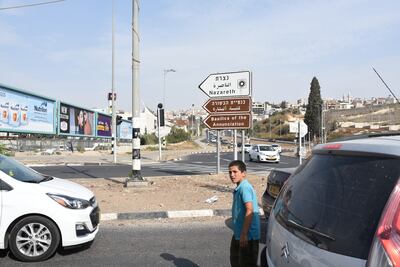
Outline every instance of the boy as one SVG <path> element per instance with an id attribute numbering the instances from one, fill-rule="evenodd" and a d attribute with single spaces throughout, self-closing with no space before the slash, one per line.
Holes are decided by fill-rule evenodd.
<path id="1" fill-rule="evenodd" d="M 232 182 L 237 185 L 233 193 L 232 216 L 234 231 L 230 247 L 230 260 L 231 266 L 238 266 L 242 267 L 246 266 L 257 266 L 260 234 L 260 224 L 257 199 L 255 191 L 250 183 L 246 180 L 246 166 L 244 162 L 236 159 L 229 164 L 229 176 Z"/>

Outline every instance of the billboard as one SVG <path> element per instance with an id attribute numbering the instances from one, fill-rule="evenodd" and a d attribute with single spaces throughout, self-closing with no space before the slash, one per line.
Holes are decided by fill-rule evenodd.
<path id="1" fill-rule="evenodd" d="M 40 97 L 7 88 L 0 85 L 0 131 L 9 132 L 18 132 L 35 133 L 52 134 L 56 134 L 55 121 L 55 100 Z"/>
<path id="2" fill-rule="evenodd" d="M 132 139 L 132 123 L 131 121 L 123 120 L 121 124 L 117 126 L 117 137 L 121 139 Z"/>
<path id="3" fill-rule="evenodd" d="M 112 117 L 110 116 L 98 113 L 97 118 L 96 128 L 97 130 L 96 135 L 99 137 L 111 137 L 112 135 L 112 130 L 111 132 L 112 124 Z"/>
<path id="4" fill-rule="evenodd" d="M 94 117 L 94 112 L 89 110 L 76 107 L 60 102 L 59 117 L 59 134 L 64 135 L 90 136 L 95 136 L 94 122 L 95 124 Z"/>

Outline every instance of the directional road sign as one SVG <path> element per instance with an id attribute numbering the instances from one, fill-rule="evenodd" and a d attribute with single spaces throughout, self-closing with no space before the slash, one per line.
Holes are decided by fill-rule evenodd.
<path id="1" fill-rule="evenodd" d="M 251 76 L 249 71 L 243 71 L 241 72 L 219 73 L 214 74 L 210 74 L 198 87 L 208 96 L 212 98 L 215 97 L 224 97 L 247 96 L 251 96 Z"/>
<path id="2" fill-rule="evenodd" d="M 243 113 L 250 112 L 251 108 L 252 102 L 250 97 L 246 97 L 244 98 L 227 98 L 215 99 L 213 98 L 208 100 L 203 106 L 203 107 L 207 112 L 212 113 L 236 113 L 241 112 L 239 113 L 245 112 Z"/>
<path id="3" fill-rule="evenodd" d="M 251 114 L 249 113 L 240 113 L 238 114 L 211 114 L 203 121 L 206 126 L 211 129 L 247 129 L 251 128 Z"/>
<path id="4" fill-rule="evenodd" d="M 297 121 L 295 122 L 290 122 L 289 125 L 289 132 L 294 133 L 299 133 L 299 122 Z M 300 123 L 301 130 L 300 132 L 300 136 L 303 137 L 308 133 L 308 128 L 307 124 L 303 123 L 305 122 L 301 120 Z"/>

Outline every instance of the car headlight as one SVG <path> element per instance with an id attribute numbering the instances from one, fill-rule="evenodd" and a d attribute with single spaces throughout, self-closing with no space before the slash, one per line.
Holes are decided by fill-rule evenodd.
<path id="1" fill-rule="evenodd" d="M 63 195 L 46 193 L 48 194 L 47 195 L 59 204 L 67 208 L 74 209 L 84 209 L 90 206 L 90 202 L 89 201 L 77 198 L 75 198 Z"/>

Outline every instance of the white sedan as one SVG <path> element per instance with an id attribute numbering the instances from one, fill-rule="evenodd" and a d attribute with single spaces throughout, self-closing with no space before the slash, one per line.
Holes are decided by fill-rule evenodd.
<path id="1" fill-rule="evenodd" d="M 275 148 L 270 145 L 266 145 L 261 144 L 257 145 L 253 145 L 250 150 L 249 153 L 249 160 L 251 161 L 256 160 L 259 162 L 272 162 L 279 163 L 280 161 L 280 157 L 279 153 Z"/>

